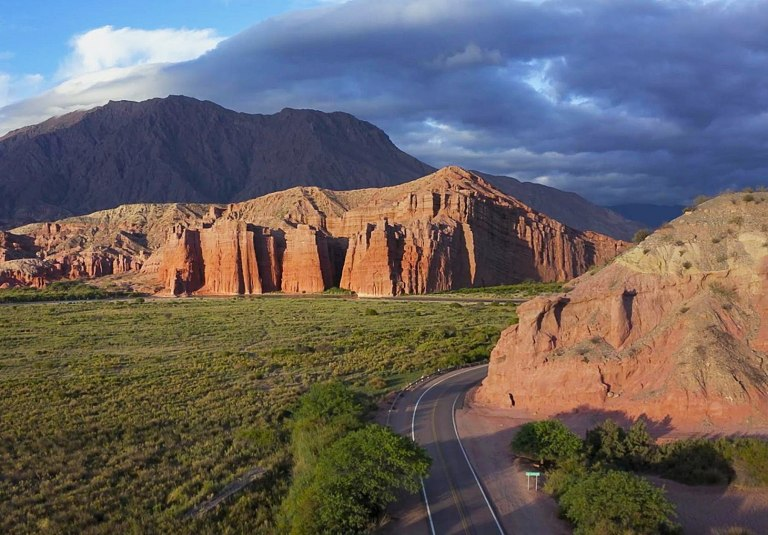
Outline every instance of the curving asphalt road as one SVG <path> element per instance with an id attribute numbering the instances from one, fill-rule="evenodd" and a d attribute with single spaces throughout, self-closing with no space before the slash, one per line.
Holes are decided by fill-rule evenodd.
<path id="1" fill-rule="evenodd" d="M 421 498 L 426 517 L 423 522 L 412 522 L 404 531 L 408 533 L 447 534 L 472 534 L 485 535 L 505 533 L 496 511 L 474 469 L 459 436 L 455 420 L 455 408 L 461 405 L 465 392 L 482 380 L 488 371 L 487 365 L 451 372 L 426 383 L 404 394 L 390 414 L 389 423 L 398 432 L 410 436 L 427 450 L 433 461 L 429 477 L 423 481 Z"/>

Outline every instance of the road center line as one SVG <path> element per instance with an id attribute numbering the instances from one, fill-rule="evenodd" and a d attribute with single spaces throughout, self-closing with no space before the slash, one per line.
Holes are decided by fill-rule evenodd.
<path id="1" fill-rule="evenodd" d="M 424 396 L 436 386 L 449 379 L 468 372 L 478 369 L 480 367 L 472 367 L 444 377 L 438 381 L 434 383 L 421 394 L 414 407 L 412 418 L 412 440 L 416 443 L 415 434 L 415 420 L 419 405 Z M 423 478 L 420 478 L 423 496 L 428 516 L 429 524 L 432 535 L 436 535 L 436 533 L 433 521 Z"/>
<path id="2" fill-rule="evenodd" d="M 505 535 L 505 533 L 497 518 L 492 506 L 486 495 L 474 469 L 463 446 L 462 442 L 457 429 L 455 414 L 456 403 L 463 393 L 459 393 L 454 400 L 451 413 L 455 435 L 458 443 L 469 468 L 486 503 L 489 509 L 500 534 Z"/>

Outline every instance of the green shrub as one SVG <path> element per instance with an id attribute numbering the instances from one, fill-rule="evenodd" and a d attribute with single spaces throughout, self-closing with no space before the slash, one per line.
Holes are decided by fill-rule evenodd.
<path id="1" fill-rule="evenodd" d="M 671 520 L 675 515 L 675 508 L 665 497 L 662 491 L 641 477 L 626 472 L 609 470 L 610 471 L 594 471 L 570 480 L 560 495 L 559 502 L 563 516 L 573 523 L 575 535 L 598 534 L 619 534 L 635 533 L 640 534 L 673 533 L 679 529 Z"/>
<path id="2" fill-rule="evenodd" d="M 544 420 L 524 424 L 513 439 L 510 446 L 513 452 L 520 456 L 536 460 L 542 463 L 557 464 L 567 460 L 577 458 L 581 455 L 583 448 L 582 440 L 565 426 L 562 422 L 555 420 Z"/>
<path id="3" fill-rule="evenodd" d="M 378 316 L 379 314 L 377 310 L 372 308 L 367 308 L 364 313 L 366 317 L 367 316 Z"/>
<path id="4" fill-rule="evenodd" d="M 651 234 L 650 230 L 646 228 L 642 228 L 637 231 L 636 232 L 631 240 L 635 243 L 640 243 L 644 240 Z"/>
<path id="5" fill-rule="evenodd" d="M 756 438 L 734 438 L 732 439 L 721 439 L 716 442 L 717 449 L 731 465 L 735 473 L 735 483 L 741 486 L 754 487 L 768 487 L 768 441 Z"/>
<path id="6" fill-rule="evenodd" d="M 733 479 L 735 474 L 730 463 L 716 443 L 705 439 L 687 439 L 673 442 L 659 446 L 660 459 L 652 469 L 662 476 L 685 484 L 696 485 L 728 484 Z"/>

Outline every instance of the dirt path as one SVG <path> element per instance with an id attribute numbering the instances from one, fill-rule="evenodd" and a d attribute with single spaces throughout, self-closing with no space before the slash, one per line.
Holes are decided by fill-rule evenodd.
<path id="1" fill-rule="evenodd" d="M 249 471 L 239 478 L 223 488 L 219 494 L 208 500 L 194 507 L 186 513 L 186 517 L 198 516 L 206 513 L 216 507 L 228 498 L 238 492 L 258 479 L 266 472 L 266 468 L 258 467 Z"/>

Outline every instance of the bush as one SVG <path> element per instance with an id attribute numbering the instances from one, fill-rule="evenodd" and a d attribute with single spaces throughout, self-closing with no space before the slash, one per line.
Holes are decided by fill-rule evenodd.
<path id="1" fill-rule="evenodd" d="M 661 533 L 673 533 L 679 529 L 670 519 L 675 516 L 675 508 L 665 497 L 662 491 L 641 477 L 625 472 L 609 470 L 610 471 L 594 471 L 581 477 L 571 479 L 560 496 L 559 502 L 563 516 L 575 525 L 574 534 L 613 534 L 638 533 L 644 534 Z"/>
<path id="2" fill-rule="evenodd" d="M 649 435 L 644 420 L 638 420 L 626 431 L 611 420 L 607 420 L 599 426 L 587 431 L 585 445 L 588 460 L 594 464 L 605 464 L 618 468 L 630 470 L 640 470 L 645 469 L 658 460 L 658 449 L 653 438 Z"/>
<path id="3" fill-rule="evenodd" d="M 735 474 L 729 462 L 716 443 L 705 439 L 687 439 L 665 444 L 659 447 L 660 461 L 652 468 L 662 476 L 685 484 L 696 485 L 728 484 L 733 479 Z"/>
<path id="4" fill-rule="evenodd" d="M 295 470 L 299 472 L 314 465 L 320 453 L 324 448 L 349 432 L 361 426 L 365 409 L 358 396 L 342 383 L 332 382 L 314 385 L 300 399 L 298 406 L 293 415 L 291 434 L 291 447 L 294 458 Z"/>
<path id="5" fill-rule="evenodd" d="M 649 229 L 645 228 L 641 229 L 639 229 L 634 235 L 632 239 L 633 243 L 640 243 L 648 237 L 651 233 Z"/>
<path id="6" fill-rule="evenodd" d="M 536 460 L 542 463 L 558 464 L 570 459 L 577 459 L 581 454 L 583 447 L 581 439 L 566 427 L 562 422 L 555 420 L 543 420 L 524 424 L 512 441 L 510 446 L 513 452 L 520 456 Z"/>
<path id="7" fill-rule="evenodd" d="M 364 313 L 366 317 L 367 316 L 378 316 L 379 314 L 376 309 L 371 308 L 367 308 Z"/>

